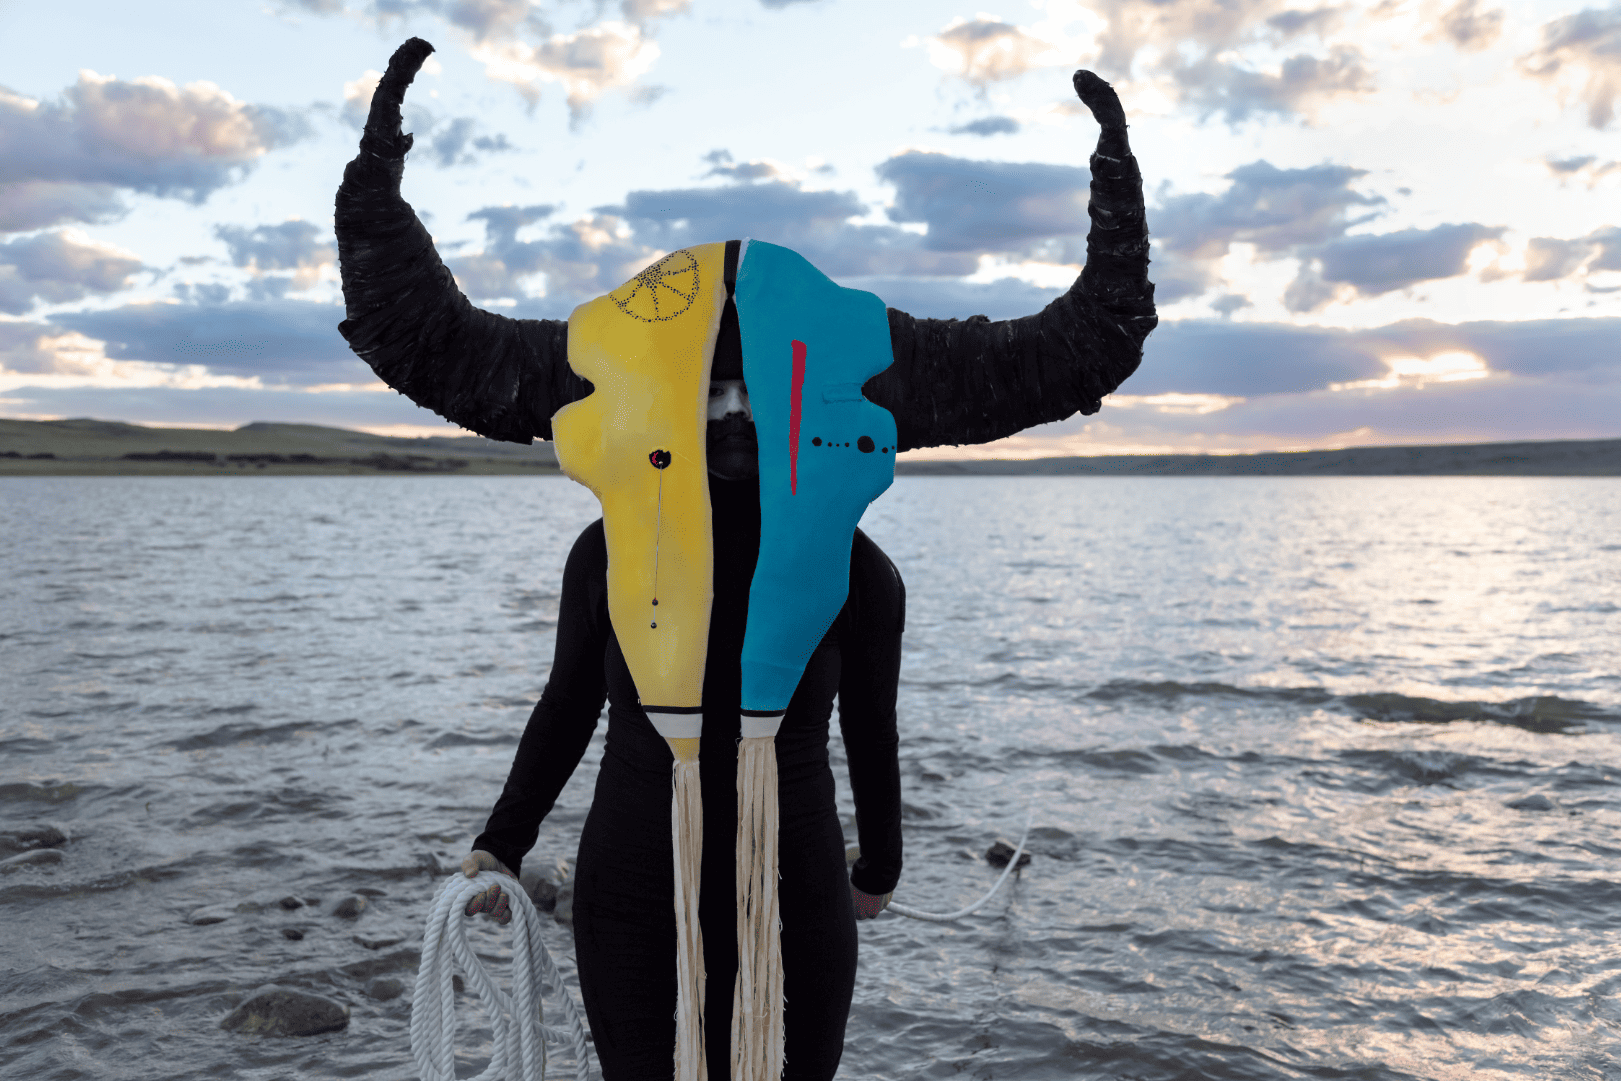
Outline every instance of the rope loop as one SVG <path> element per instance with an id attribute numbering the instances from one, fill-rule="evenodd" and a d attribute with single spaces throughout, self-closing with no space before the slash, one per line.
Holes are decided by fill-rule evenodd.
<path id="1" fill-rule="evenodd" d="M 492 871 L 482 871 L 473 879 L 455 873 L 436 898 L 424 931 L 420 965 L 413 996 L 410 1028 L 411 1048 L 423 1081 L 456 1081 L 454 1066 L 456 1023 L 452 968 L 459 967 L 483 1002 L 493 1028 L 493 1053 L 487 1069 L 468 1081 L 544 1081 L 548 1045 L 573 1048 L 576 1081 L 591 1081 L 585 1021 L 541 937 L 541 916 L 523 888 L 515 880 Z M 462 914 L 469 899 L 492 886 L 500 886 L 508 898 L 514 933 L 511 994 L 503 992 L 474 952 L 467 936 L 468 918 Z M 561 1003 L 563 1028 L 545 1025 L 539 984 Z"/>
<path id="2" fill-rule="evenodd" d="M 954 921 L 971 914 L 988 903 L 1016 868 L 1028 837 L 1033 819 L 1033 807 L 1027 813 L 1023 834 L 1006 868 L 991 889 L 978 901 L 957 911 L 946 913 L 931 913 L 891 901 L 886 910 L 902 916 L 927 922 L 941 923 Z"/>

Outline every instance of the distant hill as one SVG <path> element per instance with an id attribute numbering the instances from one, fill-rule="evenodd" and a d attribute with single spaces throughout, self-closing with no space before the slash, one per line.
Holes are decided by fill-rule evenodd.
<path id="1" fill-rule="evenodd" d="M 1346 448 L 1341 450 L 1220 455 L 1165 455 L 1066 457 L 1036 459 L 898 463 L 898 472 L 913 475 L 1014 475 L 1259 476 L 1498 475 L 1535 476 L 1621 476 L 1621 439 Z"/>
<path id="2" fill-rule="evenodd" d="M 559 472 L 550 443 L 527 446 L 472 437 L 394 438 L 313 425 L 254 422 L 233 431 L 177 428 L 160 429 L 101 420 L 24 421 L 0 419 L 0 475 L 204 475 L 433 473 L 467 475 L 545 475 Z M 1187 476 L 1290 475 L 1468 475 L 1621 476 L 1621 439 L 1353 448 L 1331 451 L 1221 455 L 1167 455 L 1068 457 L 1024 460 L 899 461 L 896 473 L 917 476 L 982 475 L 1080 476 L 1084 475 Z"/>
<path id="3" fill-rule="evenodd" d="M 155 428 L 82 418 L 58 421 L 0 420 L 0 475 L 188 475 L 269 473 L 309 475 L 391 473 L 540 474 L 559 472 L 551 444 L 520 445 L 472 437 L 394 438 L 323 426 L 256 422 L 234 430 Z"/>

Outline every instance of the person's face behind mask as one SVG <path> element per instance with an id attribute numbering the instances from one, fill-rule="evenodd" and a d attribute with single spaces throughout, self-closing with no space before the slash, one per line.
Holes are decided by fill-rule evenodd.
<path id="1" fill-rule="evenodd" d="M 718 479 L 730 481 L 752 480 L 758 478 L 758 443 L 746 386 L 742 380 L 715 380 L 710 385 L 707 434 L 707 456 L 709 473 Z"/>

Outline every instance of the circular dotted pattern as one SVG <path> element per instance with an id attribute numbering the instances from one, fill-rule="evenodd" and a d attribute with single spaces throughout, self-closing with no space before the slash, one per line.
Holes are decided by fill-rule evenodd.
<path id="1" fill-rule="evenodd" d="M 889 453 L 891 448 L 887 446 L 877 447 L 874 440 L 870 436 L 862 435 L 857 440 L 855 445 L 861 453 L 871 453 L 875 448 L 885 454 Z M 825 443 L 829 448 L 846 447 L 852 446 L 849 442 L 841 443 L 830 441 Z M 820 436 L 811 438 L 811 444 L 818 447 L 824 446 L 824 442 Z"/>
<path id="2" fill-rule="evenodd" d="M 698 262 L 690 252 L 679 249 L 642 271 L 630 282 L 608 295 L 623 313 L 641 321 L 650 322 L 670 321 L 689 310 L 698 293 L 700 284 Z"/>

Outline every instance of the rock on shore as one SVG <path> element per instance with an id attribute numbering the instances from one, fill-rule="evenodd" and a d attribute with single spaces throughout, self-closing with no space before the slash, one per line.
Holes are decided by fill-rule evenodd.
<path id="1" fill-rule="evenodd" d="M 555 909 L 558 890 L 558 883 L 542 872 L 527 869 L 520 875 L 519 883 L 540 911 L 551 912 Z"/>
<path id="2" fill-rule="evenodd" d="M 64 853 L 57 849 L 43 848 L 24 852 L 0 861 L 0 873 L 11 873 L 25 868 L 51 866 L 61 863 L 64 858 Z"/>
<path id="3" fill-rule="evenodd" d="M 275 1036 L 306 1036 L 345 1029 L 349 1023 L 350 1013 L 348 1008 L 330 999 L 303 991 L 272 984 L 261 988 L 227 1015 L 220 1023 L 220 1028 L 248 1035 Z"/>
<path id="4" fill-rule="evenodd" d="M 350 937 L 355 944 L 369 950 L 380 950 L 400 944 L 406 940 L 406 936 L 400 935 L 369 936 L 356 934 Z"/>
<path id="5" fill-rule="evenodd" d="M 13 830 L 0 831 L 0 856 L 36 850 L 53 850 L 65 847 L 70 840 L 66 832 L 57 826 L 49 824 L 41 824 Z"/>
<path id="6" fill-rule="evenodd" d="M 379 977 L 370 981 L 364 990 L 367 996 L 377 1001 L 390 1001 L 399 997 L 404 991 L 404 983 L 398 979 L 386 977 Z"/>
<path id="7" fill-rule="evenodd" d="M 195 926 L 207 926 L 224 922 L 230 918 L 237 911 L 232 907 L 225 904 L 203 906 L 194 910 L 187 916 L 187 922 Z"/>
<path id="8" fill-rule="evenodd" d="M 367 901 L 365 897 L 357 895 L 351 895 L 338 902 L 332 913 L 335 917 L 347 919 L 357 918 L 367 907 Z"/>
<path id="9" fill-rule="evenodd" d="M 519 884 L 541 912 L 552 913 L 559 923 L 570 924 L 572 919 L 572 899 L 573 893 L 571 867 L 567 859 L 559 858 L 549 864 L 537 864 L 525 869 L 519 877 Z"/>
<path id="10" fill-rule="evenodd" d="M 999 839 L 985 852 L 985 858 L 993 867 L 1006 867 L 1018 849 L 1005 840 Z M 1028 850 L 1020 852 L 1016 870 L 1026 866 L 1031 862 L 1032 857 Z"/>

